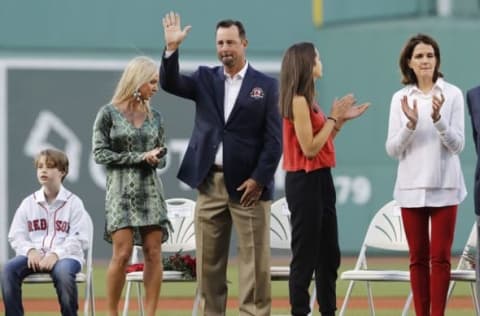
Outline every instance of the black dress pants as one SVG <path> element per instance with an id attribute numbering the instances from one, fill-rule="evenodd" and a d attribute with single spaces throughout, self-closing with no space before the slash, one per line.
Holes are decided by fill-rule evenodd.
<path id="1" fill-rule="evenodd" d="M 312 278 L 313 273 L 315 273 L 315 284 L 317 291 L 317 301 L 320 307 L 321 316 L 335 315 L 336 305 L 336 285 L 337 273 L 340 263 L 340 251 L 338 241 L 338 230 L 335 204 L 336 200 L 336 195 L 330 168 L 323 168 L 306 173 L 305 171 L 287 172 L 285 186 L 286 198 L 291 215 L 292 235 L 291 245 L 292 253 L 292 259 L 290 265 L 289 292 L 292 316 L 306 315 L 310 312 L 309 301 L 310 297 L 308 291 Z"/>

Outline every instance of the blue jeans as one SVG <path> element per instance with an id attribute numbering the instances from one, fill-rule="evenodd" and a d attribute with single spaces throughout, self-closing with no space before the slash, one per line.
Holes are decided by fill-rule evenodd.
<path id="1" fill-rule="evenodd" d="M 19 316 L 24 315 L 24 308 L 21 300 L 22 296 L 22 291 L 21 287 L 24 278 L 34 272 L 27 265 L 27 256 L 17 256 L 6 263 L 3 268 L 1 280 L 2 293 L 6 316 Z M 57 261 L 50 274 L 53 280 L 61 310 L 62 316 L 76 316 L 78 308 L 78 296 L 77 287 L 75 281 L 76 273 L 80 272 L 81 266 L 77 260 L 71 259 L 62 259 Z"/>

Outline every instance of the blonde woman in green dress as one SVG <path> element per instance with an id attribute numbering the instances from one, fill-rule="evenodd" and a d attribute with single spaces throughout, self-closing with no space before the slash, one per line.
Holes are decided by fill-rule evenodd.
<path id="1" fill-rule="evenodd" d="M 171 227 L 167 217 L 166 206 L 161 180 L 157 175 L 156 169 L 165 167 L 165 135 L 161 114 L 150 107 L 149 100 L 158 90 L 158 67 L 152 59 L 145 57 L 136 57 L 128 63 L 122 75 L 110 104 L 101 107 L 94 122 L 92 145 L 94 158 L 97 163 L 105 165 L 107 174 L 105 213 L 106 211 L 105 240 L 112 243 L 113 253 L 107 271 L 107 315 L 116 316 L 121 295 L 125 281 L 125 271 L 134 245 L 142 245 L 145 259 L 144 270 L 145 304 L 146 315 L 153 316 L 157 305 L 162 282 L 161 243 L 166 241 Z"/>

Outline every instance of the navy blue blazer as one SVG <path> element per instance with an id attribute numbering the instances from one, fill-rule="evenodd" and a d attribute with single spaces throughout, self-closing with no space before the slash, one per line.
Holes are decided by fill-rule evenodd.
<path id="1" fill-rule="evenodd" d="M 281 119 L 278 106 L 278 85 L 277 80 L 266 75 L 249 66 L 243 80 L 239 94 L 226 123 L 224 117 L 224 90 L 225 78 L 223 66 L 211 67 L 200 66 L 192 75 L 184 75 L 179 73 L 178 50 L 168 58 L 163 57 L 160 69 L 160 85 L 166 91 L 177 96 L 193 100 L 196 107 L 194 126 L 185 155 L 178 173 L 178 178 L 193 188 L 197 188 L 206 178 L 214 162 L 219 143 L 223 141 L 223 165 L 225 182 L 230 198 L 239 202 L 242 192 L 236 190 L 247 178 L 252 178 L 265 186 L 260 200 L 269 200 L 273 199 L 274 183 L 274 175 L 282 153 L 281 133 Z"/>
<path id="2" fill-rule="evenodd" d="M 475 142 L 475 148 L 477 155 L 477 161 L 475 174 L 474 187 L 474 201 L 475 213 L 480 216 L 480 86 L 475 87 L 467 92 L 467 103 L 472 125 L 474 144 Z"/>

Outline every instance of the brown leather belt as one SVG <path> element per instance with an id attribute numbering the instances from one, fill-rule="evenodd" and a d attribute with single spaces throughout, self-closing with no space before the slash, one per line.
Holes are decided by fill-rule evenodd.
<path id="1" fill-rule="evenodd" d="M 223 166 L 214 164 L 213 166 L 212 164 L 211 171 L 214 172 L 223 172 Z"/>

